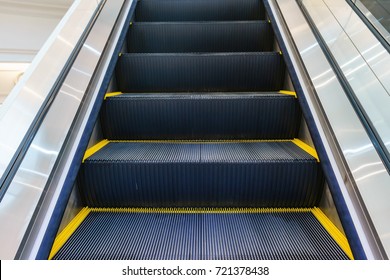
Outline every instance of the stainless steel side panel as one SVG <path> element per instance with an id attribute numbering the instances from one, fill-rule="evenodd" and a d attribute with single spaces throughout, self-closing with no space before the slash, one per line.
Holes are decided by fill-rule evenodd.
<path id="1" fill-rule="evenodd" d="M 380 20 L 375 17 L 366 7 L 361 1 L 357 0 L 352 0 L 352 1 L 354 4 L 364 15 L 371 23 L 377 30 L 386 41 L 390 44 L 390 35 L 388 31 L 381 23 Z"/>
<path id="2" fill-rule="evenodd" d="M 307 10 L 345 76 L 371 122 L 389 151 L 390 150 L 390 55 L 345 1 L 339 0 L 303 0 L 302 3 Z M 337 137 L 346 158 L 359 192 L 376 230 L 388 256 L 390 255 L 390 220 L 386 213 L 390 213 L 390 176 L 379 157 L 370 143 L 354 133 L 343 133 L 341 137 Z M 350 116 L 345 114 L 336 116 L 338 121 L 332 127 L 340 130 L 345 128 L 340 125 L 340 118 L 352 120 Z M 335 100 L 339 101 L 341 95 L 337 95 Z"/>
<path id="3" fill-rule="evenodd" d="M 57 96 L 39 129 L 22 163 L 0 205 L 0 223 L 5 230 L 0 230 L 0 259 L 14 259 L 17 252 L 26 233 L 27 228 L 33 220 L 33 215 L 45 190 L 46 184 L 64 143 L 81 102 L 86 92 L 94 72 L 123 4 L 124 0 L 111 0 L 106 3 L 102 10 L 63 84 Z M 56 192 L 61 192 L 59 187 Z"/>
<path id="4" fill-rule="evenodd" d="M 371 122 L 381 138 L 388 151 L 390 152 L 390 54 L 377 39 L 349 5 L 345 1 L 339 0 L 303 0 L 302 3 L 307 10 L 345 76 Z"/>
<path id="5" fill-rule="evenodd" d="M 371 229 L 360 204 L 358 197 L 361 195 L 375 228 L 379 235 L 380 242 L 386 249 L 388 255 L 390 251 L 390 220 L 386 217 L 390 210 L 390 178 L 358 117 L 339 83 L 337 78 L 316 40 L 300 9 L 295 1 L 285 0 L 270 0 L 271 8 L 276 10 L 278 5 L 296 48 L 312 83 L 325 114 L 325 122 L 320 114 L 313 110 L 319 107 L 309 93 L 310 85 L 306 83 L 305 95 L 314 114 L 323 140 L 340 185 L 341 189 L 367 256 L 369 259 L 382 258 L 376 239 L 372 237 Z M 333 141 L 340 147 L 351 174 L 342 171 L 343 163 L 337 160 L 336 152 L 333 147 Z M 328 122 L 330 126 L 330 130 L 334 133 L 335 139 L 321 127 Z M 300 75 L 304 86 L 306 80 Z M 348 181 L 351 175 L 352 182 Z M 291 44 L 289 48 L 294 48 Z"/>
<path id="6" fill-rule="evenodd" d="M 58 76 L 65 65 L 70 55 L 98 5 L 98 1 L 82 0 L 76 0 L 37 55 L 28 69 L 0 108 L 0 179 L 10 163 L 16 152 L 48 94 L 54 85 Z"/>

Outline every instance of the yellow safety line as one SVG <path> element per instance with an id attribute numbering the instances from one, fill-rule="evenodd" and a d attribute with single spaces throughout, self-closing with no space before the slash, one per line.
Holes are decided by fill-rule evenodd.
<path id="1" fill-rule="evenodd" d="M 61 248 L 80 225 L 85 219 L 91 211 L 88 207 L 84 207 L 74 218 L 61 232 L 56 238 L 49 256 L 49 260 L 51 260 L 58 252 Z"/>
<path id="2" fill-rule="evenodd" d="M 315 158 L 319 163 L 319 158 L 316 150 L 297 138 L 292 140 L 288 139 L 264 140 L 211 140 L 213 141 L 207 140 L 109 140 L 105 139 L 90 148 L 86 151 L 82 163 L 88 158 L 108 144 L 112 142 L 113 143 L 180 143 L 186 144 L 197 143 L 244 143 L 277 142 L 291 142 L 295 144 L 299 147 L 304 150 Z"/>
<path id="3" fill-rule="evenodd" d="M 294 96 L 296 99 L 297 97 L 296 92 L 293 91 L 281 90 L 278 92 L 282 94 Z"/>
<path id="4" fill-rule="evenodd" d="M 340 231 L 329 219 L 319 208 L 315 207 L 311 210 L 312 213 L 318 220 L 331 236 L 351 260 L 355 259 L 354 258 L 347 239 Z"/>
<path id="5" fill-rule="evenodd" d="M 292 142 L 305 151 L 315 158 L 317 161 L 318 162 L 320 161 L 317 153 L 315 149 L 310 146 L 299 139 L 295 138 Z"/>
<path id="6" fill-rule="evenodd" d="M 117 96 L 123 94 L 122 92 L 109 92 L 111 93 L 106 93 L 104 97 L 104 101 L 105 100 L 110 97 Z"/>
<path id="7" fill-rule="evenodd" d="M 224 214 L 249 213 L 286 213 L 309 212 L 313 210 L 310 208 L 194 208 L 190 207 L 182 208 L 144 208 L 140 207 L 138 208 L 91 208 L 91 212 L 101 212 L 124 213 L 152 213 L 175 214 L 201 214 L 206 213 L 219 214 L 217 213 Z"/>
<path id="8" fill-rule="evenodd" d="M 88 158 L 101 149 L 109 143 L 110 141 L 109 142 L 106 138 L 105 140 L 103 140 L 93 146 L 86 151 L 82 161 L 83 162 Z"/>
<path id="9" fill-rule="evenodd" d="M 150 213 L 173 214 L 245 214 L 256 213 L 260 214 L 267 213 L 304 213 L 311 212 L 351 260 L 355 259 L 354 258 L 348 242 L 345 236 L 340 231 L 318 207 L 310 208 L 190 208 L 192 207 L 184 208 L 144 208 L 140 207 L 136 208 L 91 208 L 85 207 L 75 217 L 63 230 L 56 238 L 49 256 L 50 261 L 58 252 L 80 225 L 91 212 L 131 213 Z"/>
<path id="10" fill-rule="evenodd" d="M 231 139 L 233 140 L 111 140 L 108 142 L 119 143 L 181 143 L 185 144 L 198 143 L 248 143 L 272 142 L 291 142 L 292 140 L 293 139 L 288 139 L 266 140 L 237 140 Z"/>

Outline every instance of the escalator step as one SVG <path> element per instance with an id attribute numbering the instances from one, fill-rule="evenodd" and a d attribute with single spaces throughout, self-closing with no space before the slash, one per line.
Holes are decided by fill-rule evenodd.
<path id="1" fill-rule="evenodd" d="M 196 21 L 247 20 L 257 20 L 265 18 L 265 11 L 264 7 L 259 0 L 177 0 L 142 0 L 137 3 L 137 7 L 135 13 L 135 21 Z"/>
<path id="2" fill-rule="evenodd" d="M 196 54 L 192 53 L 168 54 L 122 54 L 119 59 L 117 64 L 116 73 L 119 91 L 124 92 L 216 92 L 226 91 L 229 92 L 252 91 L 277 91 L 282 89 L 284 81 L 285 65 L 282 56 L 276 52 L 264 52 L 262 53 L 228 53 Z"/>
<path id="3" fill-rule="evenodd" d="M 135 53 L 166 53 L 189 52 L 251 52 L 272 51 L 273 47 L 273 36 L 272 29 L 269 23 L 264 21 L 241 21 L 239 22 L 149 22 L 133 23 L 129 31 L 127 38 L 127 42 L 128 52 Z"/>
<path id="4" fill-rule="evenodd" d="M 135 139 L 181 140 L 188 139 L 220 140 L 229 139 L 292 139 L 296 137 L 299 129 L 301 113 L 297 99 L 293 96 L 274 92 L 262 93 L 219 93 L 205 94 L 199 93 L 189 94 L 185 93 L 157 94 L 123 94 L 107 98 L 103 106 L 101 113 L 102 126 L 105 138 L 118 140 Z"/>
<path id="5" fill-rule="evenodd" d="M 212 259 L 216 260 L 231 259 L 251 260 L 260 259 L 274 260 L 287 259 L 299 260 L 322 259 L 348 259 L 347 255 L 340 247 L 316 217 L 310 209 L 262 211 L 249 213 L 238 211 L 238 213 L 212 213 L 206 213 L 194 211 L 187 213 L 178 213 L 130 211 L 123 210 L 107 210 L 91 211 L 82 223 L 55 255 L 54 259 L 91 260 L 95 259 L 134 260 L 164 260 L 173 259 L 177 260 Z"/>
<path id="6" fill-rule="evenodd" d="M 79 174 L 79 186 L 81 195 L 86 205 L 92 207 L 311 207 L 316 205 L 321 194 L 324 178 L 319 164 L 316 159 L 291 141 L 265 142 L 161 142 L 140 141 L 142 142 L 110 142 L 85 160 Z"/>

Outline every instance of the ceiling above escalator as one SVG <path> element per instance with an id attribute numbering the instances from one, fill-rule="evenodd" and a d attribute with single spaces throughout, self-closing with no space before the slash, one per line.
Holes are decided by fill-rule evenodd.
<path id="1" fill-rule="evenodd" d="M 0 96 L 0 105 L 12 89 L 27 67 L 31 62 L 72 4 L 75 0 L 0 0 Z"/>

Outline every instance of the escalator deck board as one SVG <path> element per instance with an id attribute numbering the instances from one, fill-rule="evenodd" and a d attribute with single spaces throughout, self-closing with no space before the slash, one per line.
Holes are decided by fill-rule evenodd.
<path id="1" fill-rule="evenodd" d="M 150 260 L 173 259 L 270 259 L 348 259 L 348 257 L 312 212 L 308 209 L 299 211 L 231 212 L 204 212 L 200 211 L 176 212 L 163 211 L 159 212 L 125 211 L 111 211 L 103 210 L 90 212 L 86 218 L 55 255 L 53 259 L 127 259 Z"/>

